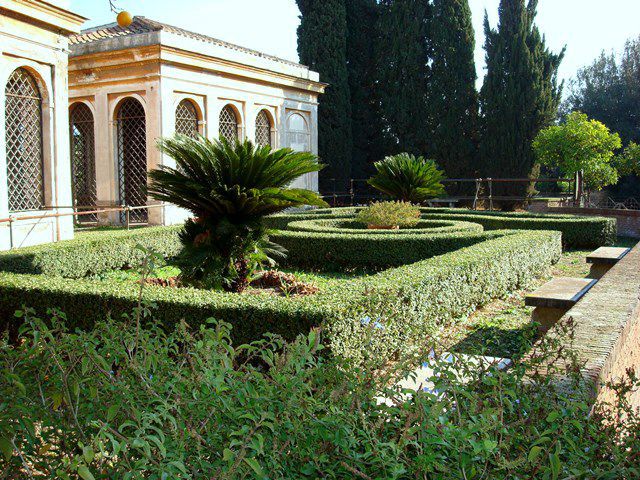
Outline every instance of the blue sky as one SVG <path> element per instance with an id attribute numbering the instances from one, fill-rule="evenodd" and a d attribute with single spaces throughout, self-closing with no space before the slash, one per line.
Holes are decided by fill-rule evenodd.
<path id="1" fill-rule="evenodd" d="M 293 0 L 119 0 L 118 5 L 136 15 L 140 15 L 176 25 L 234 43 L 296 61 L 296 32 L 299 12 Z M 573 76 L 579 67 L 589 63 L 603 50 L 621 50 L 626 39 L 640 35 L 640 0 L 539 0 L 537 23 L 546 36 L 549 46 L 556 51 L 567 45 L 567 54 L 560 73 L 562 78 L 568 79 Z M 484 54 L 482 50 L 482 26 L 484 11 L 488 10 L 493 26 L 496 22 L 498 0 L 470 0 L 476 31 L 476 60 L 480 77 L 483 75 Z M 71 9 L 91 19 L 87 26 L 113 22 L 116 15 L 109 11 L 109 0 L 71 0 Z"/>

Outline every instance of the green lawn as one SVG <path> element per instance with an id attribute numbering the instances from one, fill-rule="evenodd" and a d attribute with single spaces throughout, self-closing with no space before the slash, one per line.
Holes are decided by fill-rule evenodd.
<path id="1" fill-rule="evenodd" d="M 585 278 L 589 272 L 589 266 L 586 262 L 586 256 L 593 250 L 570 250 L 564 252 L 559 263 L 552 268 L 549 276 L 534 283 L 530 289 L 516 292 L 507 298 L 496 301 L 478 310 L 467 318 L 463 318 L 448 331 L 444 332 L 443 345 L 445 349 L 464 353 L 489 355 L 503 357 L 512 357 L 526 352 L 531 342 L 536 336 L 537 330 L 530 319 L 533 308 L 524 306 L 524 296 L 552 278 L 561 276 Z M 634 239 L 619 238 L 616 246 L 625 247 L 633 247 L 638 241 Z"/>

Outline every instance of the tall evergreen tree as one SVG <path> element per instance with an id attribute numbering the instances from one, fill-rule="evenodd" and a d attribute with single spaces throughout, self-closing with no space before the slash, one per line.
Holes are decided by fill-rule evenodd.
<path id="1" fill-rule="evenodd" d="M 562 85 L 558 86 L 557 71 L 564 55 L 564 50 L 558 54 L 552 53 L 545 45 L 545 40 L 534 23 L 538 0 L 529 0 L 527 5 L 524 0 L 501 0 L 499 8 L 499 26 L 492 30 L 485 12 L 486 59 L 487 73 L 480 95 L 480 104 L 482 119 L 481 155 L 486 175 L 493 177 L 526 177 L 531 174 L 535 161 L 531 142 L 541 129 L 552 122 L 556 116 L 561 96 Z M 524 195 L 527 184 L 503 184 L 493 192 L 499 195 Z"/>
<path id="2" fill-rule="evenodd" d="M 471 11 L 467 0 L 435 0 L 433 4 L 431 27 L 432 55 L 431 74 L 428 105 L 431 112 L 431 123 L 433 127 L 433 148 L 434 156 L 449 178 L 471 178 L 478 169 L 477 160 L 478 124 L 478 97 L 475 84 L 477 78 L 474 57 L 475 42 Z"/>
<path id="3" fill-rule="evenodd" d="M 377 0 L 347 0 L 346 4 L 347 22 L 347 58 L 352 114 L 352 131 L 353 147 L 351 172 L 353 178 L 367 178 L 373 171 L 373 162 L 381 160 L 385 154 L 383 127 L 377 84 L 377 68 L 376 56 L 379 39 L 378 24 L 380 11 Z"/>
<path id="4" fill-rule="evenodd" d="M 329 166 L 320 173 L 320 189 L 332 188 L 331 178 L 337 179 L 337 188 L 346 188 L 346 184 L 351 172 L 352 136 L 351 127 L 351 108 L 346 55 L 347 35 L 345 0 L 296 0 L 301 14 L 301 22 L 298 28 L 298 50 L 300 61 L 315 71 L 319 72 L 321 81 L 329 84 L 325 94 L 321 96 L 318 110 L 319 120 L 318 131 L 319 153 L 322 162 Z"/>
<path id="5" fill-rule="evenodd" d="M 379 92 L 382 112 L 385 124 L 385 133 L 389 135 L 395 153 L 403 151 L 415 154 L 430 154 L 430 130 L 427 103 L 427 94 L 429 75 L 430 44 L 428 26 L 430 8 L 428 0 L 380 0 L 381 15 L 379 24 L 380 38 L 378 53 Z"/>

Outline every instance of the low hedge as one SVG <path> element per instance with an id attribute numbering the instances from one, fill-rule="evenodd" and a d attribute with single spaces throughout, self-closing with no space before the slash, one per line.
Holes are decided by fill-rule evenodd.
<path id="1" fill-rule="evenodd" d="M 615 218 L 578 216 L 568 215 L 504 212 L 494 212 L 466 211 L 462 213 L 461 209 L 422 209 L 428 218 L 436 219 L 451 220 L 459 219 L 480 224 L 487 230 L 514 229 L 541 230 L 556 230 L 562 233 L 563 243 L 566 248 L 595 248 L 606 245 L 613 245 L 617 237 L 617 222 Z"/>
<path id="2" fill-rule="evenodd" d="M 463 209 L 431 208 L 420 208 L 424 219 L 441 220 L 457 220 L 480 224 L 486 230 L 516 229 L 531 230 L 552 230 L 561 231 L 563 238 L 563 243 L 566 248 L 596 248 L 600 246 L 613 244 L 616 239 L 616 220 L 612 218 L 553 214 L 540 214 L 528 212 L 496 212 L 478 211 Z M 284 229 L 291 222 L 305 220 L 335 218 L 349 218 L 359 211 L 360 207 L 335 208 L 308 210 L 303 212 L 283 214 L 274 216 L 269 219 L 274 228 Z"/>
<path id="3" fill-rule="evenodd" d="M 135 246 L 139 245 L 153 249 L 167 258 L 175 256 L 180 250 L 181 246 L 177 234 L 181 227 L 175 227 L 152 227 L 133 230 L 116 230 L 96 231 L 79 233 L 75 239 L 66 241 L 23 248 L 14 251 L 0 252 L 0 271 L 18 273 L 52 275 L 70 278 L 80 278 L 112 270 L 140 265 L 145 253 Z"/>
<path id="4" fill-rule="evenodd" d="M 476 223 L 448 220 L 420 220 L 415 226 L 398 229 L 369 229 L 364 225 L 354 219 L 313 219 L 290 222 L 285 229 L 292 231 L 299 231 L 329 233 L 366 234 L 394 235 L 396 236 L 406 234 L 437 234 L 446 233 L 469 232 L 479 233 L 483 231 L 483 227 Z"/>
<path id="5" fill-rule="evenodd" d="M 359 233 L 355 234 L 339 233 L 326 233 L 282 230 L 270 238 L 288 250 L 287 258 L 280 262 L 284 265 L 324 271 L 352 269 L 379 270 L 390 267 L 408 264 L 470 246 L 502 235 L 499 231 L 490 232 L 468 233 L 464 232 L 436 234 L 424 233 L 408 233 L 393 235 Z"/>
<path id="6" fill-rule="evenodd" d="M 360 360 L 369 354 L 382 361 L 399 352 L 409 352 L 442 324 L 451 321 L 496 298 L 503 296 L 524 285 L 558 260 L 561 253 L 560 233 L 545 231 L 504 231 L 491 233 L 493 237 L 457 251 L 372 275 L 343 280 L 330 280 L 320 293 L 305 297 L 280 297 L 267 294 L 241 295 L 187 288 L 145 287 L 144 299 L 158 306 L 154 316 L 169 328 L 184 319 L 193 326 L 213 316 L 233 324 L 233 342 L 243 343 L 259 338 L 267 332 L 278 333 L 289 340 L 317 325 L 324 325 L 334 351 L 344 357 Z M 15 310 L 27 305 L 43 313 L 54 306 L 66 313 L 69 326 L 87 329 L 107 314 L 117 319 L 137 305 L 138 288 L 135 284 L 115 283 L 93 279 L 68 280 L 60 277 L 2 272 L 0 276 L 0 318 L 10 322 Z"/>

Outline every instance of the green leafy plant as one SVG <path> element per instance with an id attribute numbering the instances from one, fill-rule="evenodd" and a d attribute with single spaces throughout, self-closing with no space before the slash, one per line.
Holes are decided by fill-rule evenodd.
<path id="1" fill-rule="evenodd" d="M 413 392 L 394 385 L 417 365 L 403 358 L 384 374 L 350 367 L 324 354 L 320 334 L 314 330 L 287 344 L 274 335 L 247 345 L 232 345 L 229 324 L 211 321 L 193 330 L 183 322 L 170 332 L 154 327 L 139 328 L 131 316 L 123 321 L 102 321 L 90 332 L 67 331 L 63 313 L 52 311 L 44 322 L 28 308 L 17 313 L 25 319 L 22 344 L 12 347 L 0 340 L 0 477 L 10 479 L 40 478 L 65 480 L 239 478 L 379 478 L 390 479 L 435 478 L 452 479 L 577 478 L 630 479 L 639 477 L 640 417 L 628 404 L 628 395 L 640 385 L 633 375 L 609 386 L 618 394 L 612 404 L 592 406 L 591 389 L 572 362 L 566 372 L 553 368 L 553 361 L 570 356 L 551 342 L 544 343 L 530 360 L 518 361 L 507 371 L 460 358 L 453 361 L 438 355 L 429 363 L 434 372 L 433 384 Z M 357 325 L 363 338 L 377 333 L 382 325 L 374 318 L 363 318 Z M 554 373 L 564 374 L 570 389 L 557 388 Z M 535 374 L 536 366 L 551 364 L 550 374 Z"/>
<path id="2" fill-rule="evenodd" d="M 411 204 L 411 203 L 399 201 L 391 201 L 389 202 L 376 202 L 365 208 L 357 214 L 356 219 L 359 222 L 369 226 L 386 228 L 391 227 L 411 227 L 416 225 L 420 219 L 420 208 Z"/>
<path id="3" fill-rule="evenodd" d="M 322 168 L 313 154 L 285 149 L 272 150 L 270 146 L 255 147 L 249 140 L 232 144 L 223 139 L 215 142 L 200 136 L 197 140 L 184 135 L 159 141 L 159 149 L 176 161 L 176 168 L 164 166 L 149 173 L 151 181 L 149 192 L 154 199 L 175 204 L 192 212 L 195 218 L 188 219 L 180 236 L 183 249 L 177 260 L 185 281 L 208 288 L 222 288 L 234 292 L 241 292 L 248 286 L 252 271 L 265 263 L 273 263 L 272 257 L 284 255 L 283 250 L 268 240 L 271 231 L 264 225 L 263 218 L 267 215 L 279 212 L 288 208 L 306 205 L 325 206 L 325 202 L 314 192 L 303 189 L 288 188 L 289 184 L 301 175 L 318 171 Z"/>
<path id="4" fill-rule="evenodd" d="M 616 156 L 614 162 L 615 166 L 621 175 L 640 175 L 640 145 L 634 142 L 630 142 L 621 153 Z"/>
<path id="5" fill-rule="evenodd" d="M 441 182 L 444 178 L 444 173 L 438 169 L 435 161 L 426 159 L 405 153 L 387 157 L 383 160 L 374 164 L 377 173 L 368 180 L 369 184 L 378 190 L 396 200 L 418 204 L 430 198 L 434 198 L 444 193 L 444 188 Z"/>
<path id="6" fill-rule="evenodd" d="M 570 176 L 580 171 L 584 171 L 584 179 L 588 190 L 599 190 L 608 185 L 615 184 L 618 180 L 618 172 L 614 165 L 615 151 L 621 147 L 621 141 L 618 134 L 610 132 L 606 125 L 598 121 L 589 119 L 586 114 L 579 112 L 573 112 L 567 116 L 564 123 L 546 128 L 540 132 L 533 142 L 533 148 L 539 161 L 543 164 L 552 168 L 559 168 L 562 174 Z"/>

